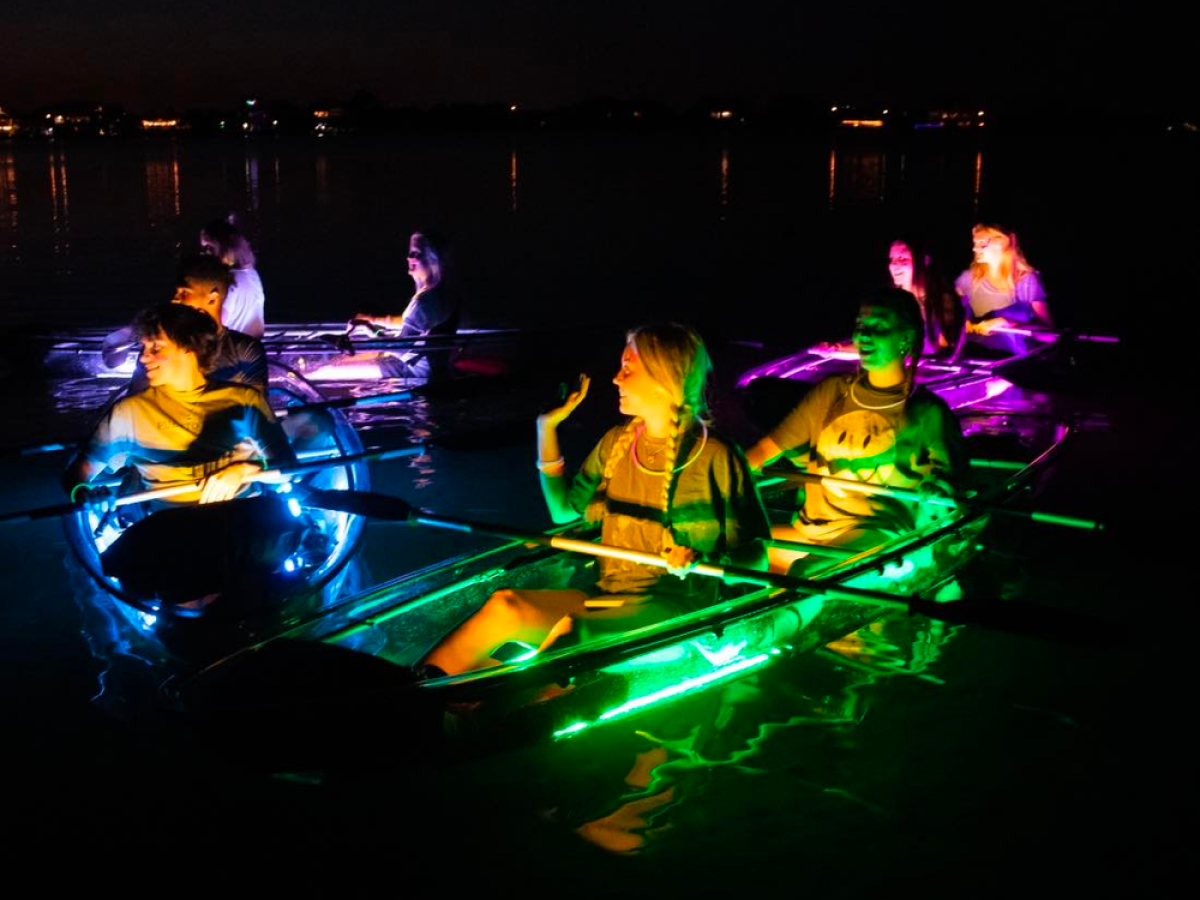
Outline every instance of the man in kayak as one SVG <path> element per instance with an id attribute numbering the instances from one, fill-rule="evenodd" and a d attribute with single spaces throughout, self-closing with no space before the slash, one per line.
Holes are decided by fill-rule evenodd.
<path id="1" fill-rule="evenodd" d="M 200 482 L 198 490 L 177 499 L 207 503 L 231 498 L 242 491 L 247 477 L 259 471 L 265 463 L 292 462 L 293 454 L 260 389 L 216 381 L 206 376 L 220 342 L 220 327 L 215 318 L 184 303 L 168 303 L 142 311 L 132 323 L 132 334 L 142 345 L 140 360 L 145 372 L 147 389 L 117 401 L 101 420 L 94 432 L 68 468 L 63 480 L 69 491 L 93 481 L 106 469 L 117 470 L 131 464 L 150 488 Z M 215 289 L 206 296 L 217 297 Z M 194 278 L 189 285 L 202 283 Z"/>
<path id="2" fill-rule="evenodd" d="M 216 348 L 205 372 L 210 380 L 248 385 L 265 392 L 267 384 L 267 367 L 265 350 L 261 341 L 247 334 L 228 328 L 221 323 L 224 305 L 231 283 L 230 268 L 213 256 L 193 255 L 182 260 L 179 267 L 173 301 L 197 308 L 217 322 L 218 334 Z M 136 343 L 132 326 L 127 326 L 106 337 L 104 351 L 106 364 L 114 368 L 126 359 L 130 348 Z M 130 383 L 130 393 L 144 390 L 147 385 L 145 370 L 139 360 Z"/>
<path id="3" fill-rule="evenodd" d="M 911 293 L 895 288 L 876 293 L 862 302 L 853 334 L 861 365 L 856 374 L 832 376 L 813 387 L 796 409 L 746 454 L 755 472 L 784 455 L 811 474 L 839 480 L 952 495 L 966 470 L 967 461 L 958 421 L 943 400 L 914 382 L 924 329 L 919 305 Z M 910 501 L 873 495 L 827 481 L 806 485 L 804 503 L 792 524 L 772 527 L 774 539 L 839 546 L 853 550 L 866 550 L 918 526 L 929 510 Z M 771 569 L 786 572 L 804 553 L 771 548 Z"/>

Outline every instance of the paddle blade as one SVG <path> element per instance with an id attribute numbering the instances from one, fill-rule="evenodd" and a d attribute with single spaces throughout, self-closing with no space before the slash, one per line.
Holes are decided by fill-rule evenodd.
<path id="1" fill-rule="evenodd" d="M 310 490 L 304 497 L 304 505 L 314 508 L 352 513 L 373 519 L 392 521 L 407 521 L 417 509 L 404 500 L 395 496 L 372 492 L 352 490 Z"/>
<path id="2" fill-rule="evenodd" d="M 910 612 L 951 623 L 973 625 L 1023 636 L 1037 638 L 1075 646 L 1100 647 L 1114 644 L 1117 632 L 1115 627 L 1096 617 L 1040 605 L 1010 600 L 960 600 L 943 602 L 914 598 L 910 606 Z"/>

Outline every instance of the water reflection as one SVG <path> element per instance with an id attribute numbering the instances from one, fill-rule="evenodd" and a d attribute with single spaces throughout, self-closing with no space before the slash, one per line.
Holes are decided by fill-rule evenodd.
<path id="1" fill-rule="evenodd" d="M 510 153 L 510 179 L 511 212 L 516 213 L 518 210 L 519 200 L 518 185 L 519 187 L 518 174 L 518 157 L 515 148 Z"/>
<path id="2" fill-rule="evenodd" d="M 830 210 L 834 209 L 836 198 L 837 153 L 836 148 L 831 148 L 829 154 L 828 177 L 828 188 L 829 206 Z"/>
<path id="3" fill-rule="evenodd" d="M 687 842 L 698 825 L 707 833 L 711 823 L 690 821 L 687 808 L 689 799 L 701 799 L 704 808 L 742 809 L 735 797 L 786 773 L 789 795 L 808 797 L 814 817 L 822 806 L 847 803 L 881 816 L 887 812 L 877 804 L 846 789 L 834 755 L 820 750 L 832 744 L 843 752 L 855 748 L 855 729 L 863 722 L 882 682 L 897 676 L 913 676 L 935 684 L 943 684 L 937 665 L 947 644 L 960 629 L 941 622 L 900 614 L 886 617 L 816 651 L 647 716 L 640 730 L 617 738 L 608 753 L 632 761 L 620 783 L 594 769 L 582 774 L 590 780 L 586 795 L 568 799 L 542 816 L 572 829 L 580 838 L 616 854 L 630 855 L 667 849 L 666 844 Z M 744 840 L 745 817 L 729 823 L 731 840 Z M 789 816 L 804 816 L 804 808 L 788 808 Z M 607 778 L 607 798 L 599 784 Z M 614 759 L 603 768 L 611 773 Z"/>
<path id="4" fill-rule="evenodd" d="M 69 191 L 65 150 L 61 145 L 56 145 L 51 148 L 48 158 L 52 207 L 52 229 L 55 258 L 61 257 L 68 264 L 71 252 L 71 241 Z M 70 272 L 69 265 L 64 271 Z"/>
<path id="5" fill-rule="evenodd" d="M 15 157 L 11 151 L 6 149 L 0 156 L 0 236 L 5 260 L 19 261 L 17 234 L 19 226 L 17 180 Z"/>
<path id="6" fill-rule="evenodd" d="M 252 153 L 248 144 L 245 159 L 245 189 L 249 208 L 254 211 L 258 211 L 260 207 L 259 178 L 259 163 L 256 151 Z"/>
<path id="7" fill-rule="evenodd" d="M 837 201 L 868 201 L 881 202 L 885 200 L 887 184 L 887 155 L 883 150 L 845 149 L 839 151 L 836 147 L 830 151 L 829 183 L 830 209 L 834 208 Z"/>
<path id="8" fill-rule="evenodd" d="M 181 215 L 180 171 L 177 144 L 173 140 L 164 146 L 156 146 L 147 152 L 145 167 L 149 226 L 154 229 L 173 224 Z"/>
<path id="9" fill-rule="evenodd" d="M 315 172 L 316 182 L 315 187 L 317 204 L 321 206 L 329 205 L 330 196 L 328 174 L 328 160 L 325 152 L 318 152 L 315 161 Z"/>
<path id="10" fill-rule="evenodd" d="M 719 168 L 720 184 L 719 195 L 719 202 L 722 207 L 728 206 L 730 202 L 730 152 L 727 144 L 722 147 Z"/>
<path id="11" fill-rule="evenodd" d="M 977 214 L 979 207 L 981 191 L 983 164 L 983 154 L 981 150 L 976 153 L 974 164 L 973 208 L 973 212 Z"/>

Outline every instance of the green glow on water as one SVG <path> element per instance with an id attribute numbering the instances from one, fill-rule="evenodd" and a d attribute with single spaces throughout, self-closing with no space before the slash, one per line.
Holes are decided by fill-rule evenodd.
<path id="1" fill-rule="evenodd" d="M 630 700 L 602 714 L 597 721 L 606 721 L 661 701 L 698 689 L 722 678 L 762 664 L 769 659 L 769 653 L 763 653 L 756 656 L 736 662 L 700 676 L 683 681 L 647 695 Z"/>
<path id="2" fill-rule="evenodd" d="M 555 739 L 576 734 L 600 722 L 609 721 L 672 698 L 695 691 L 722 679 L 761 665 L 770 659 L 771 653 L 763 653 L 758 655 L 729 664 L 706 674 L 692 678 L 628 701 L 603 713 L 593 723 L 577 722 L 552 734 Z"/>

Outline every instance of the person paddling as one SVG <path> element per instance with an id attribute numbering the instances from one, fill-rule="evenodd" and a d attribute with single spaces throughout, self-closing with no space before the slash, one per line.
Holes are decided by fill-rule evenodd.
<path id="1" fill-rule="evenodd" d="M 349 324 L 351 331 L 360 326 L 368 326 L 393 333 L 403 340 L 435 335 L 453 335 L 457 330 L 460 311 L 453 278 L 453 268 L 448 241 L 435 231 L 425 230 L 413 233 L 409 239 L 406 259 L 407 271 L 415 286 L 415 291 L 401 315 L 376 315 L 358 312 Z M 435 374 L 443 374 L 444 365 L 435 366 L 427 353 L 407 350 L 402 352 L 387 351 L 371 354 L 357 354 L 354 359 L 361 362 L 369 359 L 377 362 L 382 377 L 427 378 Z M 444 353 L 440 358 L 444 363 L 448 358 Z"/>
<path id="2" fill-rule="evenodd" d="M 242 492 L 246 478 L 267 464 L 294 462 L 292 451 L 262 392 L 252 387 L 214 381 L 205 376 L 219 344 L 219 326 L 212 316 L 183 303 L 167 303 L 143 311 L 133 320 L 132 332 L 142 345 L 140 361 L 145 371 L 147 389 L 120 399 L 106 412 L 89 439 L 69 465 L 63 479 L 68 492 L 89 484 L 107 470 L 118 470 L 128 465 L 135 467 L 148 487 L 164 487 L 187 482 L 202 481 L 202 487 L 186 500 L 208 503 L 227 499 Z"/>
<path id="3" fill-rule="evenodd" d="M 861 303 L 853 337 L 859 354 L 860 369 L 856 374 L 831 376 L 815 386 L 782 423 L 747 452 L 748 462 L 756 472 L 783 456 L 809 473 L 839 479 L 953 495 L 966 471 L 967 460 L 957 419 L 943 400 L 914 382 L 923 344 L 924 324 L 919 306 L 911 293 L 895 288 L 874 293 Z M 922 513 L 911 502 L 869 495 L 827 482 L 808 485 L 804 502 L 792 524 L 772 528 L 775 539 L 840 546 L 852 550 L 866 550 L 917 526 Z M 802 552 L 771 548 L 771 569 L 784 572 L 805 556 Z"/>
<path id="4" fill-rule="evenodd" d="M 1005 331 L 1012 328 L 1026 326 L 1042 329 L 1053 326 L 1040 273 L 1028 263 L 1021 249 L 1015 232 L 997 225 L 978 224 L 972 230 L 974 261 L 955 281 L 955 289 L 961 298 L 966 316 L 966 322 L 955 352 L 958 357 L 966 342 L 1013 353 L 1020 352 L 1030 346 L 1029 337 Z"/>
<path id="5" fill-rule="evenodd" d="M 600 524 L 602 542 L 664 556 L 676 578 L 657 568 L 620 560 L 600 559 L 593 577 L 581 576 L 565 588 L 549 590 L 503 590 L 493 594 L 480 610 L 442 639 L 421 661 L 430 671 L 454 674 L 496 663 L 491 652 L 510 639 L 546 647 L 565 633 L 627 630 L 660 621 L 716 602 L 716 581 L 686 574 L 698 561 L 725 559 L 746 567 L 765 569 L 769 523 L 741 449 L 710 431 L 705 388 L 711 365 L 703 340 L 691 329 L 676 323 L 638 328 L 629 332 L 616 377 L 621 412 L 631 418 L 607 432 L 569 482 L 559 446 L 558 428 L 586 398 L 590 381 L 585 375 L 564 404 L 538 417 L 538 469 L 548 509 L 555 523 L 567 523 L 584 516 Z"/>

